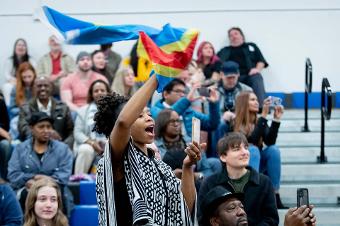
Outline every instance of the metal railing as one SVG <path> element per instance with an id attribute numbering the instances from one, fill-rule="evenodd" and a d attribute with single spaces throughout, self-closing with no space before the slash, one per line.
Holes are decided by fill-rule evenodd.
<path id="1" fill-rule="evenodd" d="M 304 111 L 305 115 L 304 122 L 304 126 L 303 126 L 301 131 L 304 132 L 310 132 L 310 130 L 308 124 L 308 94 L 311 93 L 312 89 L 312 64 L 309 58 L 307 58 L 305 64 L 305 84 L 304 103 Z"/>
<path id="2" fill-rule="evenodd" d="M 327 161 L 327 157 L 325 154 L 325 120 L 329 120 L 331 118 L 332 106 L 332 93 L 331 88 L 329 82 L 327 78 L 323 78 L 322 80 L 321 95 L 321 141 L 320 148 L 321 148 L 320 152 L 320 156 L 317 157 L 317 162 L 320 163 L 326 163 Z"/>

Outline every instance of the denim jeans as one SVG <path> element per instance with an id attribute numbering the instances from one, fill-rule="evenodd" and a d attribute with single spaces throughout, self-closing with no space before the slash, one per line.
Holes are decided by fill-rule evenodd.
<path id="1" fill-rule="evenodd" d="M 272 145 L 265 147 L 261 152 L 258 147 L 251 145 L 249 148 L 250 154 L 250 158 L 249 165 L 256 170 L 266 175 L 270 178 L 272 183 L 275 190 L 276 191 L 278 191 L 280 187 L 281 171 L 281 160 L 280 151 L 277 145 Z"/>
<path id="2" fill-rule="evenodd" d="M 7 177 L 8 162 L 10 158 L 12 153 L 12 149 L 11 145 L 8 140 L 4 139 L 0 141 L 0 177 L 4 179 L 8 178 Z"/>

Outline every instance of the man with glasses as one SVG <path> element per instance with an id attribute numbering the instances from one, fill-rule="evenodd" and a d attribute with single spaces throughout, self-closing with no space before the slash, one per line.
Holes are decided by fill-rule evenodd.
<path id="1" fill-rule="evenodd" d="M 194 110 L 191 106 L 191 103 L 201 97 L 194 95 L 197 93 L 195 88 L 192 88 L 186 97 L 185 92 L 185 84 L 182 80 L 178 79 L 173 79 L 164 89 L 162 95 L 162 99 L 156 102 L 154 106 L 151 107 L 151 113 L 153 118 L 156 119 L 160 111 L 166 108 L 170 108 L 176 111 L 180 116 L 183 123 L 182 131 L 184 135 L 191 137 L 192 131 L 192 118 L 195 117 L 201 120 L 201 129 L 205 131 L 214 131 L 218 126 L 220 121 L 219 102 L 219 98 L 216 90 L 211 89 L 210 93 L 210 97 L 207 98 L 209 102 L 209 113 L 205 114 Z"/>

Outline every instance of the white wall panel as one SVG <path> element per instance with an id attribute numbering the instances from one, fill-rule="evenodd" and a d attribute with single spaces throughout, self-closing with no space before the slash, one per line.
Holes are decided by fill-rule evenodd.
<path id="1" fill-rule="evenodd" d="M 270 65 L 263 73 L 267 90 L 289 92 L 303 91 L 304 75 L 304 62 L 306 57 L 310 57 L 313 63 L 314 75 L 313 91 L 319 91 L 322 77 L 327 76 L 334 90 L 340 91 L 340 60 L 338 56 L 340 51 L 340 29 L 339 25 L 340 17 L 340 1 L 319 1 L 315 0 L 285 1 L 229 1 L 220 0 L 212 1 L 183 1 L 178 0 L 166 1 L 147 1 L 71 0 L 46 1 L 38 0 L 2 0 L 0 10 L 0 24 L 2 31 L 0 46 L 0 73 L 5 58 L 11 54 L 15 38 L 22 37 L 28 41 L 30 53 L 37 59 L 47 51 L 47 39 L 51 32 L 43 25 L 33 19 L 33 14 L 40 4 L 46 4 L 55 9 L 77 18 L 94 22 L 106 24 L 117 24 L 136 23 L 154 26 L 159 28 L 166 23 L 170 22 L 173 26 L 198 28 L 201 32 L 200 41 L 205 40 L 211 41 L 217 50 L 227 44 L 226 32 L 229 27 L 238 26 L 242 28 L 248 40 L 257 43 Z M 133 41 L 115 43 L 114 49 L 124 56 L 128 55 Z M 65 50 L 74 56 L 81 50 L 91 51 L 98 46 L 75 46 L 65 45 Z"/>

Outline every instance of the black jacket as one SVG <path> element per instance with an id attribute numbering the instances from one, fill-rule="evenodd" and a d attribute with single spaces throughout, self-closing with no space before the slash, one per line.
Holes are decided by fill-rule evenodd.
<path id="1" fill-rule="evenodd" d="M 265 67 L 269 66 L 268 65 L 267 61 L 266 61 L 257 45 L 254 43 L 248 42 L 250 43 L 245 43 L 241 45 L 242 50 L 244 57 L 243 62 L 236 62 L 240 65 L 245 65 L 247 71 L 246 73 L 247 75 L 250 69 L 256 67 L 257 62 L 261 62 L 265 64 Z M 217 53 L 217 55 L 220 59 L 223 62 L 228 61 L 232 59 L 231 53 L 233 47 L 229 46 L 227 46 L 223 48 Z M 242 68 L 240 68 L 240 72 L 242 76 Z"/>
<path id="2" fill-rule="evenodd" d="M 248 143 L 250 143 L 262 149 L 263 145 L 263 141 L 267 146 L 274 145 L 276 142 L 278 131 L 280 126 L 280 122 L 274 121 L 272 121 L 270 128 L 267 123 L 268 120 L 262 117 L 259 117 L 254 129 L 250 136 L 247 137 Z"/>
<path id="3" fill-rule="evenodd" d="M 250 176 L 248 181 L 244 188 L 244 200 L 243 202 L 245 210 L 247 214 L 248 222 L 249 226 L 277 226 L 279 223 L 279 218 L 277 209 L 276 205 L 274 189 L 270 180 L 267 176 L 258 173 L 250 167 L 246 168 L 250 170 Z M 213 188 L 219 185 L 221 185 L 231 191 L 234 191 L 229 178 L 227 172 L 226 168 L 222 168 L 224 169 L 219 173 L 206 178 L 200 188 L 198 199 L 198 216 L 201 223 L 202 216 L 202 211 L 200 208 L 203 199 L 206 194 Z"/>
<path id="4" fill-rule="evenodd" d="M 59 133 L 62 138 L 62 141 L 69 145 L 72 150 L 74 140 L 73 137 L 73 133 L 74 125 L 69 108 L 68 109 L 67 105 L 51 97 L 52 104 L 51 109 L 51 117 L 53 120 L 53 128 Z M 39 111 L 37 102 L 37 98 L 32 98 L 29 102 L 21 106 L 19 114 L 18 131 L 19 129 L 19 138 L 22 142 L 31 136 L 31 131 L 28 123 L 31 117 L 32 113 Z"/>

